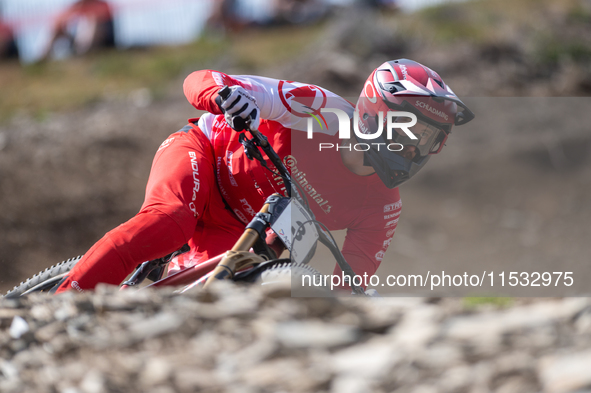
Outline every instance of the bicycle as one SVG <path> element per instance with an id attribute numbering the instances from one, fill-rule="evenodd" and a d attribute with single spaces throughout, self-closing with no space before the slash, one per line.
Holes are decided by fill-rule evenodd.
<path id="1" fill-rule="evenodd" d="M 366 295 L 363 288 L 353 284 L 354 272 L 343 256 L 329 230 L 317 220 L 309 207 L 304 193 L 296 182 L 292 182 L 291 175 L 265 136 L 254 129 L 245 120 L 244 124 L 238 123 L 236 128 L 249 131 L 251 139 L 241 132 L 239 139 L 245 150 L 247 158 L 251 160 L 256 159 L 263 167 L 282 178 L 286 187 L 287 196 L 276 193 L 269 196 L 261 209 L 252 219 L 239 239 L 230 250 L 213 258 L 164 277 L 167 264 L 177 256 L 189 250 L 189 246 L 185 244 L 182 248 L 166 256 L 140 264 L 130 278 L 121 284 L 121 290 L 139 286 L 146 278 L 154 282 L 146 287 L 174 286 L 185 286 L 178 291 L 183 292 L 198 286 L 207 287 L 217 280 L 228 280 L 251 283 L 262 281 L 263 284 L 273 282 L 275 277 L 284 275 L 297 276 L 307 275 L 322 277 L 318 271 L 307 264 L 314 255 L 319 240 L 329 249 L 351 285 L 352 293 L 358 295 Z M 5 295 L 7 297 L 25 296 L 35 292 L 50 292 L 83 256 L 79 256 L 62 262 L 45 270 L 26 280 Z M 265 241 L 269 229 L 278 236 L 269 244 Z M 276 169 L 278 173 L 269 168 L 261 152 L 265 153 Z M 278 258 L 283 250 L 289 251 L 289 258 Z M 225 89 L 220 90 L 220 95 L 229 94 Z"/>

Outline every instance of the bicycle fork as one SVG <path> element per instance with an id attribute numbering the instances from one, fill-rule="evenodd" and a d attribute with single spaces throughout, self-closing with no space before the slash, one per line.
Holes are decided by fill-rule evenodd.
<path id="1" fill-rule="evenodd" d="M 255 258 L 245 258 L 238 253 L 248 252 L 252 248 L 256 249 L 260 241 L 266 239 L 266 230 L 271 223 L 271 219 L 276 206 L 280 200 L 284 197 L 276 193 L 267 198 L 264 205 L 247 226 L 244 232 L 232 248 L 222 259 L 206 282 L 203 288 L 207 288 L 213 281 L 233 279 L 235 272 L 247 266 L 260 261 Z M 253 257 L 257 256 L 253 254 Z"/>

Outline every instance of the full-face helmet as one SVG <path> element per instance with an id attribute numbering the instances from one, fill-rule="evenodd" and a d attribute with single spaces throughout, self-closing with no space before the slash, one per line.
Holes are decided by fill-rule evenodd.
<path id="1" fill-rule="evenodd" d="M 462 125 L 472 120 L 474 115 L 446 84 L 436 72 L 412 60 L 402 59 L 386 62 L 373 71 L 365 83 L 356 107 L 357 114 L 355 127 L 363 134 L 377 134 L 381 127 L 382 133 L 369 144 L 370 148 L 365 152 L 364 164 L 372 166 L 380 178 L 388 188 L 395 188 L 418 172 L 426 163 L 431 155 L 439 153 L 443 147 L 454 125 Z M 387 132 L 388 112 L 409 112 L 416 116 L 416 124 L 405 128 L 413 134 L 405 133 L 403 128 L 394 127 L 389 136 Z M 413 123 L 412 117 L 407 115 L 398 117 L 392 116 L 390 123 Z M 358 142 L 367 143 L 367 139 L 362 138 L 355 133 Z M 413 154 L 408 154 L 409 149 Z"/>

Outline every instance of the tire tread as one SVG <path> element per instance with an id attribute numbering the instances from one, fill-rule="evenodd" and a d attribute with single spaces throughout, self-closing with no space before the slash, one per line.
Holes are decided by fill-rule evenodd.
<path id="1" fill-rule="evenodd" d="M 69 272 L 73 267 L 83 256 L 78 256 L 73 258 L 68 259 L 50 267 L 38 273 L 22 282 L 6 293 L 5 297 L 10 298 L 19 297 L 28 290 L 56 276 Z"/>

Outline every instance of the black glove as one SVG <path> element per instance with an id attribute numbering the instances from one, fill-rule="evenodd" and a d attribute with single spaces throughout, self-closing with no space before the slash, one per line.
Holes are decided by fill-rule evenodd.
<path id="1" fill-rule="evenodd" d="M 260 111 L 255 98 L 251 95 L 241 86 L 225 86 L 219 91 L 215 101 L 220 109 L 224 114 L 227 122 L 234 130 L 239 131 L 246 129 L 257 130 L 260 122 Z"/>

